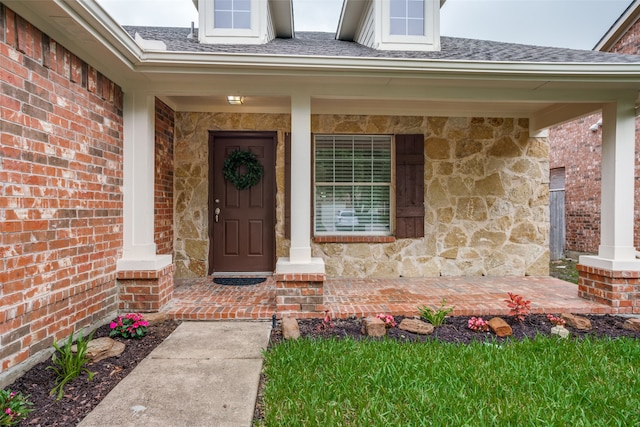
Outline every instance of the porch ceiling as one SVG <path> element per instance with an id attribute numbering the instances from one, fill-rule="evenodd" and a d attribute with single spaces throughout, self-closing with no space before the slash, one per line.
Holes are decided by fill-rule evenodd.
<path id="1" fill-rule="evenodd" d="M 552 108 L 553 104 L 548 102 L 507 102 L 475 101 L 392 99 L 374 98 L 346 98 L 324 97 L 312 97 L 311 109 L 313 114 L 406 115 L 457 116 L 522 117 L 530 117 L 542 110 Z M 274 113 L 289 114 L 291 110 L 291 102 L 289 97 L 276 96 L 253 96 L 249 94 L 240 93 L 244 98 L 244 105 L 228 105 L 225 95 L 206 95 L 200 96 L 184 95 L 177 95 L 159 96 L 162 100 L 170 105 L 177 111 L 252 113 Z M 590 104 L 595 111 L 600 107 L 596 104 Z M 236 90 L 228 94 L 236 94 Z"/>

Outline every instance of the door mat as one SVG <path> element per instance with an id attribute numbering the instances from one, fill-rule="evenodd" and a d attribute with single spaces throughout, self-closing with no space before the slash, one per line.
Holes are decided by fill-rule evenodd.
<path id="1" fill-rule="evenodd" d="M 244 286 L 255 285 L 263 282 L 267 279 L 263 277 L 236 278 L 232 277 L 228 278 L 217 277 L 212 281 L 217 284 L 229 286 Z"/>

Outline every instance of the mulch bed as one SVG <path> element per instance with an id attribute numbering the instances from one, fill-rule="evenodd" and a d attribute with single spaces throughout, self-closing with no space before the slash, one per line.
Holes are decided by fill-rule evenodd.
<path id="1" fill-rule="evenodd" d="M 34 411 L 20 426 L 75 426 L 143 359 L 169 335 L 181 322 L 166 321 L 161 323 L 150 325 L 147 336 L 139 340 L 116 339 L 126 344 L 125 351 L 119 356 L 91 364 L 87 367 L 95 373 L 93 381 L 88 382 L 85 374 L 66 386 L 64 397 L 58 401 L 48 393 L 55 385 L 53 371 L 45 369 L 50 363 L 46 361 L 35 366 L 8 388 L 23 392 L 34 404 Z M 474 340 L 501 341 L 512 339 L 534 338 L 536 334 L 550 334 L 551 323 L 542 315 L 530 315 L 521 323 L 514 322 L 510 319 L 506 319 L 513 328 L 513 338 L 498 338 L 493 334 L 473 332 L 467 328 L 468 317 L 448 317 L 444 325 L 437 327 L 433 335 L 425 336 L 414 334 L 394 328 L 388 330 L 388 338 L 409 342 L 433 340 L 460 343 L 469 343 Z M 361 319 L 333 320 L 333 327 L 323 328 L 321 319 L 299 320 L 301 336 L 315 339 L 330 337 L 350 337 L 354 339 L 370 339 L 361 334 Z M 621 328 L 625 318 L 611 315 L 597 316 L 588 315 L 593 327 L 591 331 L 579 331 L 569 328 L 574 337 L 632 337 L 640 340 L 640 333 Z M 270 345 L 276 345 L 283 340 L 280 327 L 272 331 Z M 95 338 L 108 336 L 110 328 L 106 325 L 98 329 L 94 335 Z M 260 391 L 255 413 L 255 420 L 263 419 Z M 398 323 L 404 318 L 395 317 Z"/>
<path id="2" fill-rule="evenodd" d="M 83 374 L 65 386 L 63 399 L 58 400 L 49 394 L 55 385 L 55 376 L 52 370 L 46 368 L 51 365 L 49 360 L 40 363 L 32 368 L 7 388 L 28 395 L 34 410 L 19 426 L 75 426 L 124 378 L 155 348 L 166 339 L 180 323 L 175 321 L 166 321 L 150 325 L 146 336 L 141 339 L 125 339 L 117 337 L 112 338 L 125 344 L 125 350 L 121 355 L 94 363 L 88 364 L 87 368 L 94 373 L 93 381 L 87 381 L 87 375 Z M 96 338 L 109 336 L 110 329 L 108 324 L 97 329 L 93 337 Z"/>
<path id="3" fill-rule="evenodd" d="M 480 333 L 472 331 L 467 327 L 470 317 L 465 316 L 447 317 L 444 324 L 436 328 L 432 335 L 420 335 L 401 330 L 396 327 L 387 330 L 387 337 L 402 341 L 421 341 L 438 340 L 446 342 L 468 344 L 476 340 L 498 342 L 515 339 L 534 338 L 537 334 L 550 335 L 552 326 L 545 314 L 528 315 L 523 322 L 518 322 L 508 317 L 503 317 L 513 329 L 512 337 L 499 338 L 494 333 Z M 337 337 L 350 337 L 354 339 L 370 339 L 361 333 L 361 319 L 333 320 L 333 327 L 322 327 L 322 319 L 311 319 L 298 322 L 302 337 L 315 338 L 332 336 Z M 566 326 L 572 336 L 580 338 L 588 336 L 595 337 L 630 337 L 640 339 L 640 333 L 625 329 L 621 326 L 627 318 L 618 316 L 606 315 L 581 315 L 591 320 L 592 329 L 588 331 L 582 331 Z M 281 329 L 275 329 L 271 336 L 272 343 L 278 343 L 282 338 Z M 398 324 L 404 319 L 401 315 L 394 318 Z M 494 316 L 485 316 L 485 321 Z"/>

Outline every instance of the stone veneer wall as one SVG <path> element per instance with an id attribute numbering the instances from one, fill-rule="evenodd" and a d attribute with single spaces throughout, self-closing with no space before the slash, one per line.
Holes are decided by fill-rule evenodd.
<path id="1" fill-rule="evenodd" d="M 312 243 L 313 255 L 324 258 L 328 277 L 405 277 L 473 275 L 548 275 L 549 252 L 548 247 L 549 223 L 548 199 L 549 153 L 547 139 L 528 137 L 528 121 L 515 119 L 324 115 L 313 115 L 312 133 L 425 134 L 425 239 L 400 239 L 390 243 Z M 278 130 L 277 165 L 277 256 L 287 256 L 289 243 L 284 237 L 284 160 L 283 133 L 290 129 L 289 115 L 207 113 L 176 113 L 176 126 L 176 277 L 206 276 L 208 247 L 207 196 L 207 152 L 208 130 Z"/>
<path id="2" fill-rule="evenodd" d="M 192 113 L 177 112 L 175 117 L 174 176 L 175 222 L 175 247 L 174 263 L 176 267 L 174 277 L 179 278 L 202 277 L 207 275 L 209 246 L 208 229 L 208 131 L 216 130 L 278 131 L 278 142 L 276 163 L 278 169 L 276 174 L 277 184 L 277 256 L 285 256 L 288 252 L 288 246 L 284 247 L 284 227 L 283 223 L 284 213 L 284 132 L 290 131 L 290 116 L 281 114 Z"/>

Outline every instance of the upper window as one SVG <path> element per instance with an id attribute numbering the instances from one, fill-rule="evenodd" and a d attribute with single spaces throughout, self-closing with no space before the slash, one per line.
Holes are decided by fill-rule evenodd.
<path id="1" fill-rule="evenodd" d="M 390 22 L 389 31 L 391 35 L 410 36 L 424 36 L 425 32 L 425 7 L 424 0 L 390 0 Z"/>
<path id="2" fill-rule="evenodd" d="M 391 235 L 390 210 L 391 203 L 392 149 L 391 135 L 316 135 L 314 149 L 314 198 L 315 202 L 314 231 L 316 235 Z"/>
<path id="3" fill-rule="evenodd" d="M 235 29 L 251 29 L 251 0 L 214 0 L 214 28 Z"/>
<path id="4" fill-rule="evenodd" d="M 200 25 L 198 34 L 200 43 L 223 44 L 262 44 L 268 41 L 273 33 L 268 15 L 269 11 L 269 2 L 262 0 L 198 0 Z"/>
<path id="5" fill-rule="evenodd" d="M 383 50 L 426 51 L 440 51 L 439 19 L 440 13 L 440 0 L 378 0 L 376 10 L 376 42 L 372 47 Z"/>

